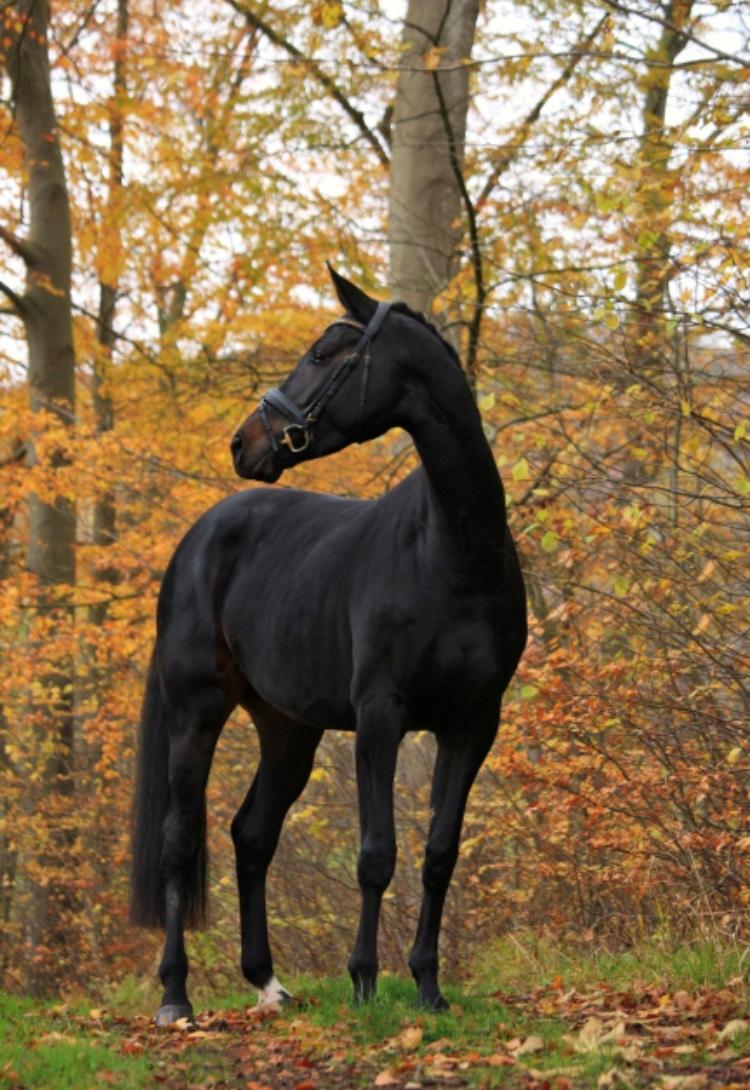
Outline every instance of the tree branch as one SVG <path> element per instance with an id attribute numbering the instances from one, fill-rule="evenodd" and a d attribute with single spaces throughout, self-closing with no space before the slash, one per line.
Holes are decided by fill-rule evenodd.
<path id="1" fill-rule="evenodd" d="M 25 306 L 22 298 L 12 289 L 2 281 L 0 281 L 0 291 L 11 303 L 13 307 L 2 311 L 2 313 L 8 313 L 15 314 L 19 317 L 23 317 L 25 310 Z"/>
<path id="2" fill-rule="evenodd" d="M 330 76 L 311 58 L 307 56 L 278 31 L 274 29 L 252 10 L 236 0 L 228 0 L 229 4 L 255 28 L 259 30 L 273 43 L 282 48 L 299 63 L 303 64 L 322 85 L 350 118 L 373 149 L 382 165 L 388 167 L 389 157 L 380 140 L 368 125 L 364 116 L 349 100 Z"/>
<path id="3" fill-rule="evenodd" d="M 603 0 L 608 7 L 622 14 L 636 16 L 657 24 L 670 31 L 676 32 L 690 42 L 711 54 L 716 58 L 744 68 L 748 67 L 748 59 L 739 55 L 733 55 L 710 45 L 670 19 L 631 7 L 613 0 Z"/>
<path id="4" fill-rule="evenodd" d="M 4 240 L 16 255 L 23 259 L 28 267 L 32 267 L 38 263 L 32 246 L 27 240 L 21 239 L 8 229 L 0 225 L 0 239 Z"/>
<path id="5" fill-rule="evenodd" d="M 17 440 L 11 453 L 6 457 L 0 461 L 0 468 L 4 468 L 9 465 L 17 463 L 24 460 L 28 452 L 28 448 L 25 442 L 21 439 Z"/>
<path id="6" fill-rule="evenodd" d="M 457 149 L 449 113 L 440 83 L 439 70 L 434 70 L 432 74 L 441 117 L 447 138 L 450 163 L 464 207 L 468 222 L 475 289 L 474 305 L 471 319 L 468 326 L 469 338 L 467 349 L 466 371 L 472 389 L 476 392 L 477 383 L 476 360 L 482 319 L 487 291 L 484 279 L 483 261 L 478 230 L 476 210 L 467 188 Z"/>
<path id="7" fill-rule="evenodd" d="M 609 15 L 605 14 L 590 33 L 583 38 L 571 53 L 569 61 L 558 77 L 545 91 L 521 123 L 511 146 L 495 165 L 476 202 L 476 210 L 480 211 L 502 175 L 507 170 L 518 154 L 529 131 L 538 119 L 544 107 L 555 93 L 568 82 L 582 59 L 589 53 L 590 47 L 607 21 Z"/>

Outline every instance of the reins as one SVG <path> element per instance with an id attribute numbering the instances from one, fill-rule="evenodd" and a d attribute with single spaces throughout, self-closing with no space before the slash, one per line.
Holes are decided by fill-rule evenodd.
<path id="1" fill-rule="evenodd" d="M 344 324 L 363 331 L 362 336 L 352 352 L 336 367 L 325 385 L 306 409 L 301 409 L 285 394 L 278 388 L 271 389 L 262 397 L 259 407 L 259 414 L 274 452 L 278 453 L 280 444 L 286 445 L 292 453 L 299 453 L 307 449 L 314 440 L 314 426 L 330 401 L 359 362 L 363 358 L 362 380 L 360 390 L 360 409 L 364 408 L 369 383 L 370 365 L 370 345 L 382 326 L 391 308 L 391 304 L 380 302 L 367 327 L 346 318 L 339 319 L 331 325 Z M 274 433 L 267 416 L 267 406 L 271 407 L 291 422 L 283 428 L 280 438 Z"/>

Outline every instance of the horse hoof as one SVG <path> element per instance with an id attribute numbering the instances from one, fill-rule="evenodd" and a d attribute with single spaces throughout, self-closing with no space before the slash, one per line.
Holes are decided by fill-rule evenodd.
<path id="1" fill-rule="evenodd" d="M 293 1003 L 293 997 L 278 981 L 274 976 L 265 987 L 259 990 L 258 996 L 257 1007 L 261 1009 L 269 1006 L 278 1005 L 287 1005 Z"/>
<path id="2" fill-rule="evenodd" d="M 439 992 L 436 996 L 430 997 L 420 997 L 417 1002 L 417 1007 L 421 1010 L 433 1013 L 442 1013 L 449 1010 L 449 1004 Z"/>
<path id="3" fill-rule="evenodd" d="M 160 1007 L 156 1014 L 154 1021 L 157 1027 L 165 1027 L 173 1025 L 181 1020 L 186 1020 L 191 1026 L 194 1025 L 194 1017 L 192 1005 L 188 1004 L 166 1004 Z"/>

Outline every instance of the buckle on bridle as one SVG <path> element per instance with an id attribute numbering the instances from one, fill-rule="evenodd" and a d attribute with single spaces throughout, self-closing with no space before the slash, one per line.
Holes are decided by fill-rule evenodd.
<path id="1" fill-rule="evenodd" d="M 311 432 L 303 425 L 293 423 L 284 427 L 282 434 L 279 439 L 280 443 L 286 445 L 292 453 L 299 453 L 305 451 L 309 446 L 312 440 Z M 301 435 L 301 441 L 296 446 L 293 433 L 297 433 Z"/>

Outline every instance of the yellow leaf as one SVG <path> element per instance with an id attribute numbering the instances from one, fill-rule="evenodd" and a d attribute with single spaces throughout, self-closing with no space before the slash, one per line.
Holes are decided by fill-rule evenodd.
<path id="1" fill-rule="evenodd" d="M 479 400 L 479 406 L 482 411 L 487 411 L 494 407 L 496 401 L 494 392 L 489 392 L 481 397 Z"/>
<path id="2" fill-rule="evenodd" d="M 512 471 L 512 477 L 514 481 L 530 480 L 529 465 L 524 457 L 517 462 Z"/>
<path id="3" fill-rule="evenodd" d="M 320 23 L 327 29 L 332 29 L 339 25 L 343 18 L 343 6 L 340 0 L 328 0 L 322 3 L 320 13 Z"/>
<path id="4" fill-rule="evenodd" d="M 542 549 L 546 552 L 553 552 L 557 547 L 559 541 L 558 534 L 552 530 L 546 531 L 541 540 Z"/>
<path id="5" fill-rule="evenodd" d="M 733 765 L 738 763 L 742 756 L 742 749 L 740 746 L 736 746 L 729 751 L 726 759 L 728 764 Z"/>
<path id="6" fill-rule="evenodd" d="M 626 285 L 627 281 L 627 271 L 623 268 L 619 268 L 615 274 L 613 285 L 615 291 L 622 291 Z"/>
<path id="7" fill-rule="evenodd" d="M 627 593 L 629 586 L 629 580 L 626 576 L 619 574 L 615 576 L 613 583 L 613 588 L 616 595 L 622 597 Z"/>

